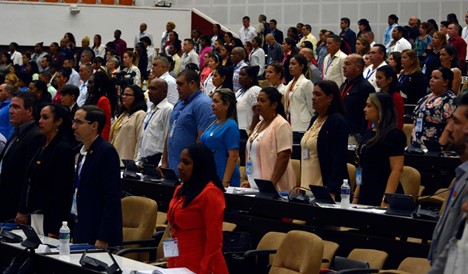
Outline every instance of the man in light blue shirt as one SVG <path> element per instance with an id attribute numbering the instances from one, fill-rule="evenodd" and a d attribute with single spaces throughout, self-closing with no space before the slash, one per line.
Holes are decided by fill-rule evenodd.
<path id="1" fill-rule="evenodd" d="M 398 20 L 399 18 L 394 14 L 392 14 L 388 16 L 388 25 L 385 30 L 384 34 L 383 45 L 387 45 L 392 39 L 392 31 L 394 27 L 398 26 Z"/>
<path id="2" fill-rule="evenodd" d="M 176 80 L 177 87 L 179 94 L 179 100 L 175 106 L 169 120 L 169 130 L 167 134 L 162 161 L 162 166 L 172 169 L 178 174 L 179 157 L 183 149 L 187 146 L 194 143 L 199 142 L 199 138 L 205 129 L 214 121 L 215 117 L 211 110 L 211 99 L 200 90 L 200 79 L 198 73 L 192 70 L 188 69 L 180 73 Z"/>

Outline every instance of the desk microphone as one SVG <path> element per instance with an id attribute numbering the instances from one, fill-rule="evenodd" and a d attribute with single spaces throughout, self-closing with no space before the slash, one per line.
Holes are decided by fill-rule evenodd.
<path id="1" fill-rule="evenodd" d="M 17 243 L 19 243 L 23 241 L 22 237 L 12 232 L 8 231 L 7 231 L 4 229 L 7 223 L 11 223 L 15 221 L 16 219 L 17 218 L 13 218 L 5 221 L 0 225 L 0 242 Z M 25 215 L 25 216 L 29 217 L 30 215 L 39 213 L 43 210 L 37 210 Z"/>
<path id="2" fill-rule="evenodd" d="M 421 198 L 418 202 L 419 204 L 423 201 L 427 200 L 442 193 L 444 193 L 448 191 L 452 191 L 453 187 L 452 185 L 452 187 L 435 193 L 431 195 L 427 196 L 419 197 Z"/>

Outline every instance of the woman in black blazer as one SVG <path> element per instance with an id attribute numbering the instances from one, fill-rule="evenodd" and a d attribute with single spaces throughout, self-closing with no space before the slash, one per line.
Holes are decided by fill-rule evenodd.
<path id="1" fill-rule="evenodd" d="M 327 187 L 334 198 L 338 201 L 340 200 L 340 189 L 343 179 L 348 179 L 347 166 L 346 162 L 347 156 L 347 143 L 349 131 L 344 115 L 344 110 L 339 93 L 339 89 L 336 83 L 332 81 L 324 80 L 317 83 L 314 88 L 312 101 L 315 114 L 312 118 L 309 128 L 301 140 L 301 186 L 308 188 L 311 185 L 322 185 Z"/>
<path id="2" fill-rule="evenodd" d="M 55 103 L 51 103 L 44 106 L 40 112 L 39 127 L 40 133 L 45 136 L 45 141 L 31 160 L 27 173 L 25 186 L 20 203 L 19 214 L 25 215 L 40 210 L 44 217 L 43 227 L 44 231 L 44 235 L 51 237 L 58 238 L 60 228 L 62 221 L 68 220 L 70 212 L 73 191 L 74 175 L 74 154 L 68 140 L 66 140 L 66 136 L 71 129 L 71 121 L 67 110 L 63 107 Z"/>

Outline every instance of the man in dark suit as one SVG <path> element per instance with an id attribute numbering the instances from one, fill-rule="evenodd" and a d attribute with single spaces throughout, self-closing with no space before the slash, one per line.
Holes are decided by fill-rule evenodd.
<path id="1" fill-rule="evenodd" d="M 446 204 L 445 210 L 442 214 L 434 230 L 431 247 L 429 254 L 429 259 L 432 263 L 432 268 L 428 273 L 432 274 L 439 273 L 443 273 L 448 259 L 449 252 L 456 242 L 456 236 L 459 230 L 460 226 L 465 226 L 466 221 L 462 205 L 468 201 L 467 183 L 468 181 L 468 152 L 467 148 L 468 118 L 468 94 L 465 93 L 458 102 L 458 106 L 452 117 L 451 121 L 447 124 L 446 129 L 448 133 L 448 141 L 459 155 L 462 164 L 456 168 L 455 172 L 456 176 L 456 180 L 451 191 Z"/>
<path id="2" fill-rule="evenodd" d="M 0 155 L 0 221 L 8 220 L 16 217 L 16 221 L 20 223 L 27 223 L 27 216 L 19 214 L 17 215 L 19 204 L 21 194 L 25 185 L 26 170 L 32 157 L 37 151 L 44 140 L 34 119 L 35 107 L 35 99 L 32 93 L 21 92 L 14 95 L 11 100 L 9 114 L 11 123 L 14 127 L 14 132 L 7 142 L 3 151 Z"/>
<path id="3" fill-rule="evenodd" d="M 74 117 L 73 128 L 76 139 L 83 144 L 77 164 L 75 192 L 71 212 L 75 219 L 74 231 L 73 235 L 75 243 L 89 243 L 101 248 L 118 245 L 122 242 L 122 220 L 121 201 L 120 162 L 119 157 L 114 147 L 102 139 L 100 135 L 105 124 L 106 120 L 104 112 L 94 105 L 86 105 L 77 110 Z"/>
<path id="4" fill-rule="evenodd" d="M 277 22 L 275 19 L 271 19 L 269 22 L 270 32 L 270 34 L 272 34 L 277 42 L 280 44 L 284 43 L 283 42 L 283 32 L 278 29 L 277 28 Z"/>

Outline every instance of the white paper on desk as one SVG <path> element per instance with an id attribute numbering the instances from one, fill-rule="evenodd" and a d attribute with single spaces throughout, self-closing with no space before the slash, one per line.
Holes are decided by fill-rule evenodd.
<path id="1" fill-rule="evenodd" d="M 195 273 L 184 267 L 180 268 L 167 268 L 156 267 L 156 270 L 136 271 L 135 274 L 195 274 Z"/>

